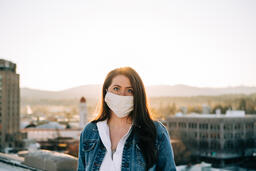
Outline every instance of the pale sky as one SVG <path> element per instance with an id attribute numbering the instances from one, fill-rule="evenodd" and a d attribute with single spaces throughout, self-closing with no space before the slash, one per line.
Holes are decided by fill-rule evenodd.
<path id="1" fill-rule="evenodd" d="M 185 1 L 157 0 L 57 0 L 0 0 L 0 58 L 10 60 L 17 64 L 17 71 L 20 75 L 20 86 L 46 90 L 59 90 L 87 84 L 101 84 L 109 70 L 122 66 L 130 66 L 137 70 L 146 85 L 167 84 L 167 85 L 184 84 L 192 86 L 204 87 L 251 86 L 256 86 L 256 0 L 189 0 Z"/>

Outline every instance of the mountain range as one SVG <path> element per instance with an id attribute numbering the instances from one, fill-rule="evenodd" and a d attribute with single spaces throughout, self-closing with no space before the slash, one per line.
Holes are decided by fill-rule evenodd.
<path id="1" fill-rule="evenodd" d="M 146 90 L 149 97 L 170 97 L 177 96 L 175 97 L 188 96 L 215 96 L 227 94 L 243 94 L 247 95 L 251 94 L 256 93 L 256 87 L 242 86 L 233 87 L 215 88 L 204 87 L 204 88 L 195 87 L 184 85 L 155 85 L 146 87 Z M 32 99 L 68 99 L 79 98 L 83 96 L 87 98 L 92 98 L 97 99 L 100 95 L 101 85 L 83 85 L 85 86 L 80 86 L 60 91 L 47 91 L 28 88 L 21 88 L 21 98 Z"/>

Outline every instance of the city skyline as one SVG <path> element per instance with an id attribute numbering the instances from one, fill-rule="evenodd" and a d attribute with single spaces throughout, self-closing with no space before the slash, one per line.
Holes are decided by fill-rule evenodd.
<path id="1" fill-rule="evenodd" d="M 256 24 L 255 1 L 233 1 L 229 0 L 221 1 L 188 1 L 184 2 L 178 1 L 135 1 L 123 2 L 112 0 L 107 2 L 101 1 L 59 1 L 44 1 L 34 0 L 20 1 L 16 0 L 12 1 L 0 0 L 0 58 L 8 60 L 17 64 L 17 72 L 20 76 L 20 87 L 25 87 L 44 90 L 62 90 L 83 85 L 94 84 L 102 84 L 107 73 L 114 68 L 122 66 L 131 66 L 140 74 L 146 86 L 151 85 L 172 85 L 181 84 L 198 87 L 256 86 L 256 79 L 254 75 L 256 71 Z"/>

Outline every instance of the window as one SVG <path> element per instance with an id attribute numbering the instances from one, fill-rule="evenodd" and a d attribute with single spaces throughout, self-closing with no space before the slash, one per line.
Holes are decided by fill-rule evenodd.
<path id="1" fill-rule="evenodd" d="M 200 132 L 199 137 L 203 139 L 209 138 L 208 137 L 208 133 L 206 132 Z"/>
<path id="2" fill-rule="evenodd" d="M 235 124 L 234 128 L 239 130 L 240 128 L 241 130 L 241 125 L 242 124 L 239 123 Z"/>
<path id="3" fill-rule="evenodd" d="M 182 122 L 181 122 L 177 125 L 179 125 L 179 128 L 186 128 L 186 123 Z"/>
<path id="4" fill-rule="evenodd" d="M 234 125 L 231 124 L 225 124 L 224 126 L 224 130 L 232 130 L 232 126 Z"/>
<path id="5" fill-rule="evenodd" d="M 242 138 L 243 134 L 241 133 L 236 133 L 235 136 L 236 139 L 238 139 Z"/>
<path id="6" fill-rule="evenodd" d="M 229 139 L 233 138 L 233 134 L 231 133 L 225 133 L 224 135 L 224 139 Z"/>
<path id="7" fill-rule="evenodd" d="M 189 128 L 195 128 L 193 129 L 197 128 L 197 123 L 189 123 Z"/>
<path id="8" fill-rule="evenodd" d="M 211 124 L 210 127 L 211 130 L 219 130 L 220 129 L 220 125 L 215 124 Z"/>
<path id="9" fill-rule="evenodd" d="M 200 123 L 202 124 L 199 124 L 199 128 L 202 129 L 208 129 L 208 124 L 204 123 Z"/>
<path id="10" fill-rule="evenodd" d="M 253 123 L 246 123 L 246 129 L 253 129 L 254 125 L 253 127 Z"/>

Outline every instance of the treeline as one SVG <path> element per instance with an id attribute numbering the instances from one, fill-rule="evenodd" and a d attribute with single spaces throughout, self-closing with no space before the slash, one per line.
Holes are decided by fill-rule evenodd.
<path id="1" fill-rule="evenodd" d="M 221 114 L 225 114 L 227 110 L 244 110 L 246 114 L 256 114 L 256 94 L 252 94 L 250 95 L 232 95 L 210 96 L 204 96 L 182 97 L 163 97 L 151 98 L 150 101 L 151 108 L 153 112 L 158 116 L 156 117 L 164 118 L 170 115 L 172 115 L 176 113 L 181 112 L 191 113 L 203 113 L 203 108 L 208 108 L 209 113 L 216 113 L 216 110 L 219 109 L 221 113 Z"/>

